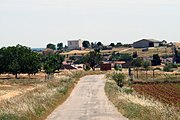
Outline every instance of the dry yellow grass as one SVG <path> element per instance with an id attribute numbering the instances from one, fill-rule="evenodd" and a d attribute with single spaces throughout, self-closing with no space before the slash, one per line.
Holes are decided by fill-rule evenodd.
<path id="1" fill-rule="evenodd" d="M 79 79 L 81 77 L 88 74 L 100 74 L 104 72 L 98 71 L 88 71 L 90 72 L 82 71 L 62 71 L 62 72 L 55 74 L 55 78 L 51 80 L 29 79 L 18 79 L 0 80 L 0 91 L 2 90 L 5 92 L 0 92 L 0 97 L 2 98 L 0 102 L 0 120 L 44 120 L 58 105 L 62 104 L 65 100 L 70 94 L 75 85 Z"/>
<path id="2" fill-rule="evenodd" d="M 70 55 L 79 54 L 77 55 L 82 54 L 86 54 L 90 52 L 89 50 L 71 50 L 73 51 L 62 53 L 60 54 L 65 55 Z"/>
<path id="3" fill-rule="evenodd" d="M 172 49 L 170 48 L 162 47 L 158 47 L 156 48 L 149 48 L 149 50 L 145 52 L 142 52 L 142 49 L 138 48 L 133 48 L 123 52 L 124 53 L 134 54 L 132 53 L 136 51 L 137 51 L 139 57 L 146 57 L 153 56 L 153 54 L 159 54 L 160 56 L 168 54 L 168 55 L 171 54 L 172 54 Z"/>
<path id="4" fill-rule="evenodd" d="M 93 49 L 88 49 L 86 50 L 73 50 L 69 52 L 61 53 L 59 54 L 64 55 L 72 55 L 77 54 L 78 55 L 87 54 L 91 51 L 93 51 Z M 122 50 L 127 49 L 125 48 L 114 48 L 111 50 L 102 50 L 101 53 L 107 53 L 120 52 Z"/>

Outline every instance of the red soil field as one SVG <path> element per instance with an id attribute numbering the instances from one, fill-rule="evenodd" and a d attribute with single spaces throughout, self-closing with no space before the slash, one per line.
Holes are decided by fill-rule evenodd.
<path id="1" fill-rule="evenodd" d="M 142 95 L 149 96 L 153 97 L 153 98 L 162 102 L 165 103 L 175 106 L 179 108 L 180 108 L 180 83 L 162 83 L 157 84 L 151 83 L 153 84 L 136 84 L 132 85 L 132 86 L 136 92 L 137 92 Z"/>

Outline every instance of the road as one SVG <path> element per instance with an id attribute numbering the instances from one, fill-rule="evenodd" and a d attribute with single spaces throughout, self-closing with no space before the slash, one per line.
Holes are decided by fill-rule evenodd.
<path id="1" fill-rule="evenodd" d="M 105 82 L 104 75 L 89 75 L 80 79 L 80 80 L 76 86 L 67 100 L 50 114 L 47 118 L 46 120 L 127 120 L 127 118 L 123 117 L 117 110 L 113 105 L 108 99 L 105 94 L 104 88 L 105 84 Z"/>

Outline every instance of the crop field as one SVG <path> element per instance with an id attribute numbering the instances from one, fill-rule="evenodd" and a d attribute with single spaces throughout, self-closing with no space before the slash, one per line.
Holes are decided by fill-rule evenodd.
<path id="1" fill-rule="evenodd" d="M 164 103 L 166 103 L 170 105 L 172 105 L 176 107 L 180 108 L 180 83 L 165 83 L 157 84 L 151 83 L 153 84 L 136 84 L 132 85 L 132 86 L 136 92 L 140 93 L 139 94 L 152 97 L 156 100 L 158 100 Z"/>

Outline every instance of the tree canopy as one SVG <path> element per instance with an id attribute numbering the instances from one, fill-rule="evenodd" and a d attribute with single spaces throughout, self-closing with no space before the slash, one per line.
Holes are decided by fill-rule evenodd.
<path id="1" fill-rule="evenodd" d="M 19 45 L 15 46 L 5 48 L 5 47 L 0 49 L 0 73 L 9 73 L 13 74 L 17 79 L 17 74 L 24 73 L 33 74 L 37 73 L 40 68 L 40 55 L 37 53 L 31 51 L 31 49 L 25 46 Z"/>
<path id="2" fill-rule="evenodd" d="M 108 45 L 114 47 L 116 45 L 114 43 L 110 43 L 110 45 Z"/>
<path id="3" fill-rule="evenodd" d="M 97 46 L 101 47 L 99 46 L 103 46 L 104 45 L 100 42 L 98 42 L 97 45 Z"/>
<path id="4" fill-rule="evenodd" d="M 48 56 L 44 56 L 43 59 L 43 68 L 47 74 L 51 74 L 55 72 L 55 70 L 59 70 L 61 68 L 62 64 L 62 63 L 64 60 L 64 56 L 57 54 L 49 54 Z"/>
<path id="5" fill-rule="evenodd" d="M 156 66 L 161 64 L 161 60 L 158 54 L 153 54 L 153 58 L 152 63 L 153 66 Z"/>
<path id="6" fill-rule="evenodd" d="M 62 50 L 63 48 L 63 43 L 58 43 L 57 46 L 57 50 Z"/>
<path id="7" fill-rule="evenodd" d="M 82 45 L 83 45 L 84 48 L 89 48 L 90 46 L 90 45 L 89 41 L 83 41 Z"/>
<path id="8" fill-rule="evenodd" d="M 94 70 L 95 70 L 95 66 L 100 65 L 98 64 L 102 61 L 102 57 L 100 53 L 95 51 L 91 51 L 90 53 L 85 56 L 84 61 L 87 66 L 89 66 Z"/>
<path id="9" fill-rule="evenodd" d="M 130 61 L 132 60 L 132 56 L 130 54 L 124 53 L 113 53 L 110 59 L 113 61 L 127 61 L 125 62 Z"/>
<path id="10" fill-rule="evenodd" d="M 47 44 L 46 48 L 50 48 L 51 49 L 56 50 L 56 45 L 55 45 L 51 43 L 50 43 L 48 44 Z"/>

